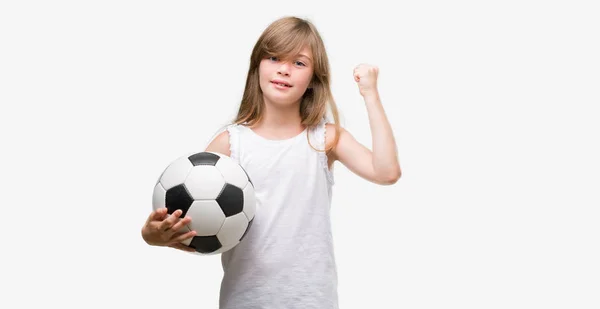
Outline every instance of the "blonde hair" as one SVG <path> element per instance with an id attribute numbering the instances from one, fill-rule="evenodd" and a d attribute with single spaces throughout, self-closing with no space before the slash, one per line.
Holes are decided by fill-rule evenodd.
<path id="1" fill-rule="evenodd" d="M 330 88 L 330 65 L 323 41 L 315 26 L 309 20 L 291 16 L 286 16 L 271 23 L 263 32 L 258 39 L 252 51 L 244 92 L 234 123 L 239 124 L 245 123 L 252 125 L 260 121 L 265 110 L 263 97 L 259 82 L 259 66 L 262 60 L 267 57 L 277 57 L 281 59 L 286 59 L 297 54 L 307 45 L 312 52 L 314 73 L 309 87 L 301 98 L 300 109 L 301 123 L 308 128 L 314 128 L 326 115 L 329 107 L 336 133 L 334 141 L 328 149 L 319 150 L 310 145 L 315 150 L 328 152 L 338 143 L 340 130 L 338 110 Z"/>

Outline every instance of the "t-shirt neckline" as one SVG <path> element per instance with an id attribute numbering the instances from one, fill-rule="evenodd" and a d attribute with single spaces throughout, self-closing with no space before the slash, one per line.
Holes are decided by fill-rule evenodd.
<path id="1" fill-rule="evenodd" d="M 306 134 L 306 133 L 308 129 L 307 127 L 301 132 L 295 136 L 283 139 L 270 139 L 263 136 L 257 133 L 246 125 L 242 124 L 239 126 L 241 126 L 247 130 L 253 135 L 263 141 L 270 143 L 283 143 L 295 140 Z"/>

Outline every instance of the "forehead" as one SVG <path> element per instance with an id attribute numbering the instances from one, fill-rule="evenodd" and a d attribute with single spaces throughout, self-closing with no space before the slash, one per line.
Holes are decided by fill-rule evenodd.
<path id="1" fill-rule="evenodd" d="M 303 48 L 298 50 L 298 49 L 281 53 L 279 56 L 286 59 L 292 59 L 299 58 L 304 59 L 308 61 L 312 61 L 313 60 L 313 56 L 310 47 L 303 47 Z"/>
<path id="2" fill-rule="evenodd" d="M 312 59 L 312 54 L 311 49 L 307 46 L 304 47 L 304 48 L 299 51 L 297 56 L 304 57 L 310 59 Z"/>
<path id="3" fill-rule="evenodd" d="M 264 54 L 269 55 L 276 56 L 282 58 L 293 58 L 303 56 L 307 58 L 312 59 L 312 50 L 310 45 L 306 43 L 296 42 L 278 42 L 280 43 L 274 46 L 270 46 L 271 44 L 266 45 L 263 49 Z"/>

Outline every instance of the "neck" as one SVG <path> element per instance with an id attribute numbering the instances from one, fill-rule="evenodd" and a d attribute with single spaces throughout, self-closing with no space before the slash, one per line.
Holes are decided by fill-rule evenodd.
<path id="1" fill-rule="evenodd" d="M 258 134 L 270 139 L 286 139 L 297 135 L 305 129 L 301 122 L 301 118 L 299 110 L 300 101 L 294 104 L 273 104 L 265 99 L 265 110 L 262 118 L 259 123 L 254 124 L 252 129 Z"/>
<path id="2" fill-rule="evenodd" d="M 279 104 L 273 104 L 265 100 L 265 111 L 261 120 L 257 126 L 266 129 L 274 129 L 288 131 L 303 130 L 301 123 L 301 118 L 299 110 L 299 106 L 300 102 L 283 106 Z"/>

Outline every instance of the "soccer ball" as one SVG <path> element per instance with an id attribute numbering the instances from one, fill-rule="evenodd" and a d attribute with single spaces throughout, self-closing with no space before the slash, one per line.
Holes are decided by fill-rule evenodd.
<path id="1" fill-rule="evenodd" d="M 152 205 L 154 210 L 166 207 L 169 215 L 178 209 L 182 210 L 181 218 L 191 216 L 191 222 L 179 231 L 181 232 L 196 231 L 196 236 L 181 242 L 186 246 L 194 248 L 199 255 L 210 255 L 223 253 L 231 249 L 241 242 L 251 227 L 256 209 L 256 198 L 253 184 L 245 170 L 231 158 L 223 154 L 212 152 L 201 152 L 178 158 L 168 165 L 159 178 L 154 188 Z"/>

